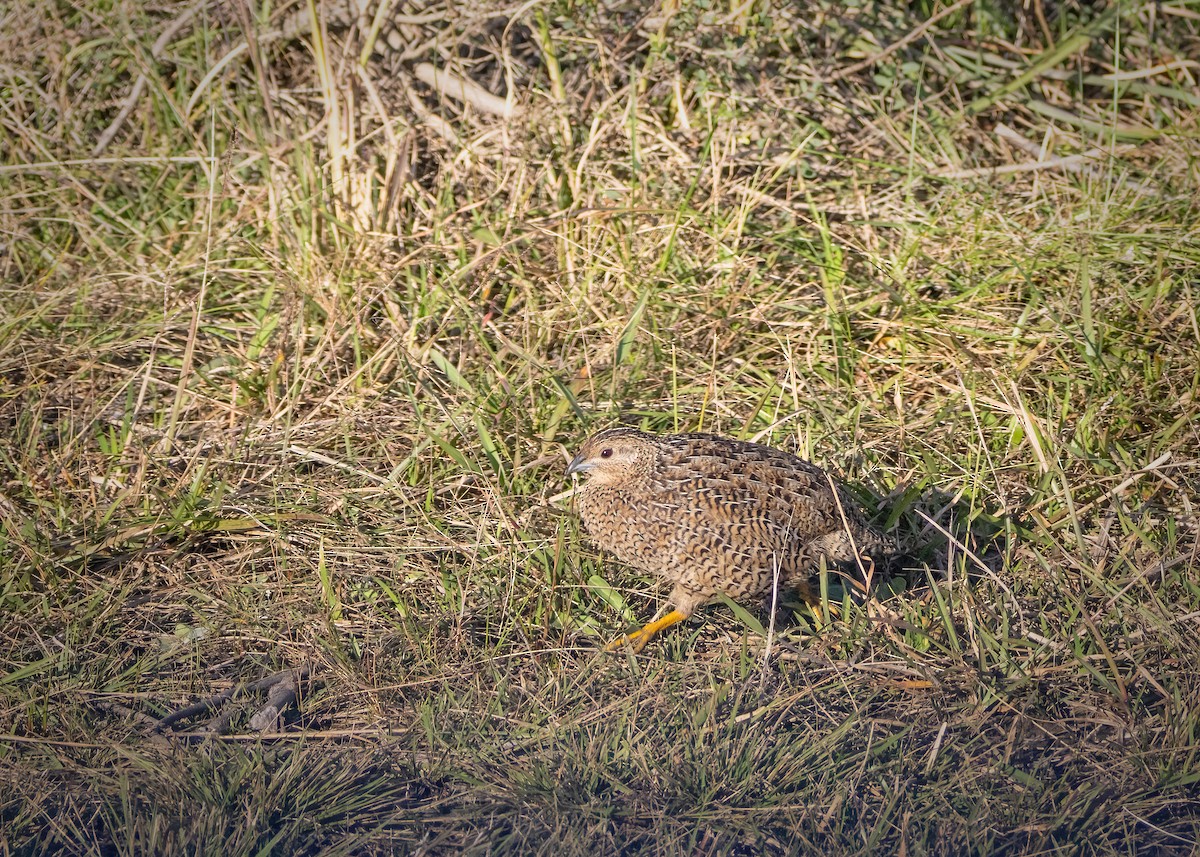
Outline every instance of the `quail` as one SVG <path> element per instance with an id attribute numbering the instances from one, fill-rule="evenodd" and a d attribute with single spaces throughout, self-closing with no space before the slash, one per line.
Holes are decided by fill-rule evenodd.
<path id="1" fill-rule="evenodd" d="M 700 433 L 656 435 L 629 428 L 613 428 L 597 433 L 585 442 L 567 468 L 567 476 L 581 475 L 586 480 L 576 495 L 582 522 L 591 539 L 624 562 L 672 584 L 670 612 L 606 646 L 612 652 L 628 646 L 638 653 L 654 635 L 690 617 L 695 610 L 721 593 L 742 601 L 769 598 L 774 586 L 794 591 L 810 605 L 819 601 L 811 584 L 823 558 L 827 567 L 860 579 L 877 563 L 896 553 L 897 544 L 873 528 L 848 495 L 819 467 L 794 455 L 760 444 Z"/>

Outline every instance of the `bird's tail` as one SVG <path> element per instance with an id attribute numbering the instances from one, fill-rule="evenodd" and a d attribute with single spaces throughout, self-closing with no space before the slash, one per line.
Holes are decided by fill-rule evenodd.
<path id="1" fill-rule="evenodd" d="M 903 554 L 897 541 L 865 525 L 852 526 L 848 529 L 842 529 L 828 534 L 817 542 L 818 558 L 823 554 L 829 567 L 845 576 L 853 584 L 853 588 L 863 592 L 882 575 L 889 575 L 903 564 Z"/>

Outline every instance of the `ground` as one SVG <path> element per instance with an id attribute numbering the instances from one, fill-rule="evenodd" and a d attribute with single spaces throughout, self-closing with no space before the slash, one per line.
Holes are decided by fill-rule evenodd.
<path id="1" fill-rule="evenodd" d="M 405 2 L 362 6 L 291 4 L 35 0 L 0 8 L 0 853 L 690 853 L 1195 853 L 1200 832 L 1200 576 L 1197 545 L 1200 306 L 1200 3 L 831 3 Z M 602 653 L 602 642 L 652 617 L 665 593 L 581 537 L 563 469 L 588 433 L 622 423 L 656 431 L 703 430 L 775 444 L 833 470 L 913 556 L 913 570 L 858 604 L 827 576 L 821 608 L 716 604 L 635 655 Z M 173 711 L 246 685 L 220 712 Z M 250 684 L 275 678 L 275 709 Z"/>

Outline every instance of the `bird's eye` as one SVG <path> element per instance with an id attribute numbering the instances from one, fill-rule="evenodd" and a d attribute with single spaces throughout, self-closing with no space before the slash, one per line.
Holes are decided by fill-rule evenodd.
<path id="1" fill-rule="evenodd" d="M 600 457 L 606 459 L 611 457 L 614 451 L 610 448 L 605 448 L 600 452 Z"/>

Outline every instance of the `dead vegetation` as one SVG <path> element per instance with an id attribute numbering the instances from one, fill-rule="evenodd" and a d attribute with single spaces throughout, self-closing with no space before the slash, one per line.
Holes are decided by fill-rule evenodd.
<path id="1" fill-rule="evenodd" d="M 1198 129 L 1198 3 L 856 4 L 374 3 L 36 3 L 0 8 L 0 427 L 0 849 L 5 853 L 796 853 L 1194 852 L 1200 832 L 1200 579 L 1197 575 Z M 566 450 L 597 428 L 623 422 L 658 430 L 708 430 L 769 441 L 840 473 L 929 569 L 890 599 L 796 614 L 765 655 L 759 615 L 720 607 L 635 659 L 601 654 L 600 642 L 653 611 L 661 592 L 585 545 L 562 492 Z M 184 706 L 280 675 L 296 704 L 234 700 L 218 737 Z"/>

